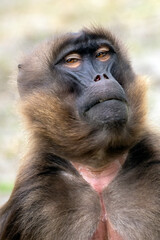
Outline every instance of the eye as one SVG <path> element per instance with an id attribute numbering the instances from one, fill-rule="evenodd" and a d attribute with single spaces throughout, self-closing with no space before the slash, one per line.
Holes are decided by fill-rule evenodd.
<path id="1" fill-rule="evenodd" d="M 65 60 L 65 65 L 70 68 L 75 68 L 79 66 L 80 66 L 82 60 L 80 55 L 76 53 L 72 53 L 72 54 L 67 55 L 64 60 Z"/>
<path id="2" fill-rule="evenodd" d="M 102 47 L 100 48 L 96 51 L 96 55 L 95 55 L 98 60 L 104 62 L 102 61 L 107 61 L 110 57 L 110 52 L 109 54 L 110 50 L 108 47 Z"/>

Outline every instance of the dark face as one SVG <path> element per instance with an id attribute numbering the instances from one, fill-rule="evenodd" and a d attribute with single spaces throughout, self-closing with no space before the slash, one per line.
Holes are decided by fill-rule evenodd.
<path id="1" fill-rule="evenodd" d="M 128 107 L 126 95 L 121 85 L 121 82 L 115 79 L 112 72 L 115 67 L 118 69 L 118 58 L 115 49 L 108 40 L 102 37 L 92 37 L 94 36 L 83 32 L 78 35 L 74 35 L 72 40 L 65 43 L 65 47 L 61 49 L 58 57 L 52 65 L 53 71 L 56 71 L 57 76 L 59 74 L 63 75 L 63 79 L 67 84 L 71 86 L 76 95 L 76 99 L 75 102 L 78 113 L 82 120 L 97 126 L 116 127 L 126 124 L 128 117 Z"/>

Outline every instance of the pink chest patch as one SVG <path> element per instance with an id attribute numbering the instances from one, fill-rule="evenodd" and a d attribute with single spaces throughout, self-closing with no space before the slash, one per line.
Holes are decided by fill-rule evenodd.
<path id="1" fill-rule="evenodd" d="M 81 175 L 89 184 L 99 195 L 101 206 L 101 214 L 99 223 L 96 230 L 94 234 L 90 240 L 123 240 L 113 228 L 107 217 L 107 213 L 105 208 L 104 203 L 102 196 L 102 192 L 104 188 L 106 188 L 113 179 L 114 179 L 121 168 L 121 164 L 120 161 L 116 160 L 108 165 L 107 168 L 106 168 L 101 171 L 93 171 L 93 169 L 89 168 L 88 167 L 78 163 L 73 163 L 74 166 Z"/>
<path id="2" fill-rule="evenodd" d="M 92 187 L 96 192 L 101 193 L 105 187 L 107 187 L 109 183 L 113 180 L 119 171 L 121 167 L 121 165 L 119 161 L 117 160 L 110 164 L 107 168 L 100 172 L 91 170 L 92 169 L 88 168 L 85 166 L 78 163 L 75 163 L 73 164 L 74 166 L 81 175 Z"/>

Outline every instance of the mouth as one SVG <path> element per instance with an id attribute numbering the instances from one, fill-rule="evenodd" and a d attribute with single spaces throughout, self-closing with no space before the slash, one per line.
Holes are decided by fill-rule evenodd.
<path id="1" fill-rule="evenodd" d="M 93 124 L 99 126 L 103 126 L 105 125 L 112 128 L 116 127 L 117 128 L 122 126 L 127 123 L 128 119 L 128 106 L 127 102 L 123 99 L 121 99 L 113 98 L 107 99 L 103 98 L 105 99 L 100 99 L 89 105 L 88 105 L 83 113 L 83 116 L 84 120 L 91 124 Z"/>
<path id="2" fill-rule="evenodd" d="M 105 102 L 114 101 L 119 101 L 123 102 L 127 104 L 127 100 L 123 98 L 102 98 L 104 99 L 100 99 L 95 101 L 91 103 L 87 106 L 86 107 L 84 110 L 83 115 L 85 116 L 88 111 L 95 106 Z"/>
<path id="3" fill-rule="evenodd" d="M 120 127 L 125 124 L 128 120 L 129 109 L 129 105 L 127 99 L 127 97 L 123 89 L 119 84 L 118 82 L 109 80 L 107 81 L 102 81 L 102 83 L 98 84 L 94 84 L 89 87 L 85 89 L 84 93 L 77 99 L 77 107 L 80 118 L 88 124 L 92 124 L 94 126 L 107 126 L 113 128 L 117 125 Z"/>

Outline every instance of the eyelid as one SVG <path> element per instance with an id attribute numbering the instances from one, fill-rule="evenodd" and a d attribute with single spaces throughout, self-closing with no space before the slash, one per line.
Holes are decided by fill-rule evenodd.
<path id="1" fill-rule="evenodd" d="M 81 65 L 82 59 L 80 55 L 81 54 L 75 53 L 71 53 L 67 55 L 66 56 L 64 59 L 64 63 L 66 67 L 75 69 Z"/>
<path id="2" fill-rule="evenodd" d="M 105 62 L 109 60 L 111 56 L 110 52 L 110 48 L 106 46 L 102 47 L 99 47 L 95 53 L 95 56 L 98 61 Z"/>
<path id="3" fill-rule="evenodd" d="M 71 58 L 74 59 L 81 60 L 82 59 L 80 55 L 77 53 L 70 53 L 72 54 L 68 54 L 64 59 L 65 61 Z"/>
<path id="4" fill-rule="evenodd" d="M 101 52 L 110 52 L 110 48 L 106 46 L 102 47 L 99 47 L 96 52 L 96 54 L 100 53 Z"/>

